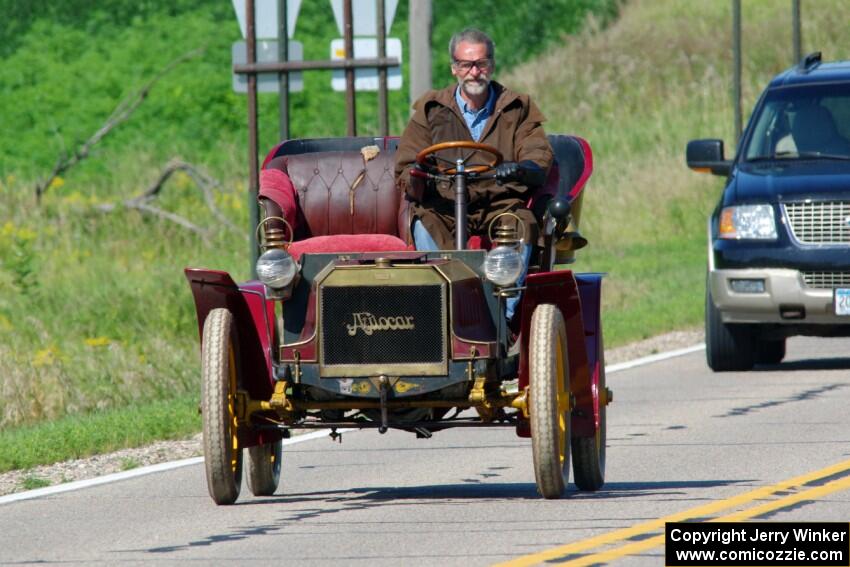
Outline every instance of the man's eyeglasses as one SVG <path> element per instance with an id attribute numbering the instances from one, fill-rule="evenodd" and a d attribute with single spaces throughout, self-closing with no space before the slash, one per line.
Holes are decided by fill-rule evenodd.
<path id="1" fill-rule="evenodd" d="M 453 65 L 460 71 L 467 74 L 473 67 L 477 67 L 482 72 L 486 72 L 490 70 L 493 62 L 489 59 L 480 59 L 475 61 L 463 60 L 454 60 Z"/>

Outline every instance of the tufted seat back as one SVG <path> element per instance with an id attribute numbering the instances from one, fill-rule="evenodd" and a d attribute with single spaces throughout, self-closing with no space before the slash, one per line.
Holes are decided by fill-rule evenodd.
<path id="1" fill-rule="evenodd" d="M 339 234 L 388 234 L 407 240 L 407 230 L 399 227 L 400 208 L 406 210 L 400 193 L 395 186 L 393 167 L 393 154 L 389 151 L 383 151 L 367 162 L 359 151 L 330 151 L 299 154 L 286 156 L 286 171 L 297 192 L 299 206 L 298 239 Z"/>

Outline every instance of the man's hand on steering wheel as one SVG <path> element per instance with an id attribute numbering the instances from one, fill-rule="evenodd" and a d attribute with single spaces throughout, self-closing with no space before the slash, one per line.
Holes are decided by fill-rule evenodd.
<path id="1" fill-rule="evenodd" d="M 506 182 L 511 182 L 515 181 L 518 182 L 522 180 L 522 171 L 518 162 L 506 161 L 495 168 L 495 178 L 498 184 L 500 185 Z"/>
<path id="2" fill-rule="evenodd" d="M 545 171 L 533 161 L 527 160 L 520 162 L 513 162 L 507 161 L 502 163 L 495 168 L 495 177 L 497 184 L 501 185 L 508 182 L 518 182 L 530 187 L 534 187 L 542 185 L 545 181 Z"/>

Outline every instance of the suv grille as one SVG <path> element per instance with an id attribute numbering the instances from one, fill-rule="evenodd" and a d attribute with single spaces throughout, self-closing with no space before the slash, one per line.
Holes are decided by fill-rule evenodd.
<path id="1" fill-rule="evenodd" d="M 447 327 L 445 286 L 440 284 L 372 286 L 374 285 L 324 286 L 321 291 L 322 364 L 330 376 L 343 372 L 347 374 L 409 373 L 412 364 L 422 374 L 444 373 L 446 362 L 446 341 Z"/>
<path id="2" fill-rule="evenodd" d="M 832 271 L 807 271 L 802 273 L 804 282 L 806 287 L 818 289 L 832 289 L 838 287 L 850 287 L 850 272 Z"/>
<path id="3" fill-rule="evenodd" d="M 788 203 L 782 204 L 793 235 L 802 244 L 831 244 L 850 243 L 850 202 L 844 201 L 823 201 L 819 202 L 810 202 Z"/>

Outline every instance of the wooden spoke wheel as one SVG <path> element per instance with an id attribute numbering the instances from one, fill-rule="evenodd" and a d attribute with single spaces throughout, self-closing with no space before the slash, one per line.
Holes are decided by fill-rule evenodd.
<path id="1" fill-rule="evenodd" d="M 248 475 L 247 479 L 249 488 L 255 496 L 270 496 L 274 494 L 279 484 L 281 468 L 282 442 L 278 441 L 264 444 L 248 448 Z"/>
<path id="2" fill-rule="evenodd" d="M 238 427 L 235 408 L 237 383 L 237 372 L 234 348 L 234 333 L 233 316 L 228 309 L 219 308 L 211 310 L 204 323 L 202 345 L 202 393 L 203 439 L 206 475 L 209 493 L 217 504 L 233 504 L 240 494 L 242 472 L 242 452 L 239 446 L 237 432 Z"/>
<path id="3" fill-rule="evenodd" d="M 565 491 L 568 481 L 570 462 L 569 448 L 570 432 L 570 411 L 569 370 L 566 334 L 563 316 L 556 306 L 549 304 L 541 304 L 533 311 L 529 340 L 529 370 L 530 376 L 529 407 L 534 469 L 538 491 L 546 499 L 560 498 Z"/>
<path id="4" fill-rule="evenodd" d="M 585 491 L 597 491 L 604 483 L 607 434 L 607 417 L 608 391 L 606 386 L 604 346 L 600 332 L 600 351 L 598 363 L 598 381 L 592 385 L 593 395 L 594 412 L 598 417 L 598 426 L 594 437 L 572 437 L 572 453 L 574 481 L 579 489 Z"/>
<path id="5" fill-rule="evenodd" d="M 468 141 L 451 141 L 435 144 L 424 149 L 417 154 L 416 161 L 421 168 L 432 174 L 453 175 L 457 173 L 457 162 L 440 157 L 437 153 L 446 150 L 472 150 L 469 154 L 462 158 L 464 163 L 476 153 L 482 152 L 490 155 L 491 159 L 485 164 L 478 164 L 469 166 L 464 169 L 467 173 L 484 173 L 492 170 L 503 162 L 503 156 L 498 149 L 490 145 Z M 437 162 L 442 162 L 448 165 L 441 165 Z"/>

